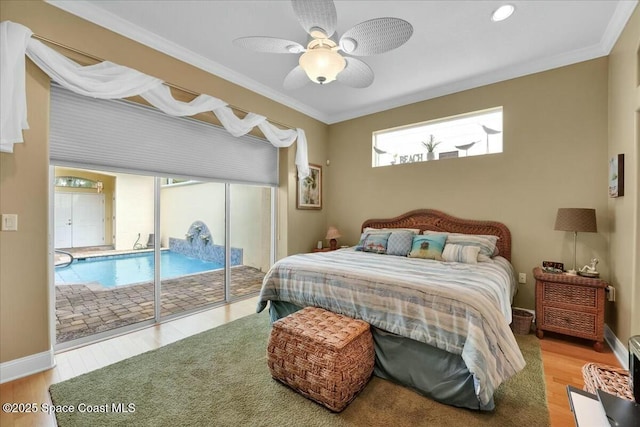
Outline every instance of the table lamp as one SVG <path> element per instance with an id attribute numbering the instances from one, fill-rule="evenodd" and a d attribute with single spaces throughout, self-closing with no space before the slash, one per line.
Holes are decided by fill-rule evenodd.
<path id="1" fill-rule="evenodd" d="M 325 239 L 330 240 L 330 249 L 332 250 L 336 250 L 337 248 L 337 241 L 336 239 L 341 237 L 341 235 L 337 228 L 333 226 L 330 226 L 325 237 Z"/>
<path id="2" fill-rule="evenodd" d="M 566 272 L 569 274 L 576 275 L 576 250 L 577 232 L 597 232 L 596 216 L 595 209 L 583 208 L 559 208 L 558 210 L 554 229 L 561 231 L 572 231 L 574 234 L 574 262 L 573 269 Z"/>

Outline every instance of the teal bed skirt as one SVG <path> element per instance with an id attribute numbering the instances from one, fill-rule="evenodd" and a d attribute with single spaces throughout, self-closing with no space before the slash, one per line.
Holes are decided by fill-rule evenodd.
<path id="1" fill-rule="evenodd" d="M 493 399 L 486 405 L 481 405 L 475 393 L 474 379 L 460 355 L 453 354 L 421 342 L 406 338 L 372 327 L 375 350 L 375 360 L 374 375 L 394 382 L 410 388 L 423 395 L 440 402 L 459 407 L 477 410 L 490 411 L 495 408 Z M 279 301 L 270 301 L 269 314 L 273 322 L 302 308 L 290 303 Z"/>

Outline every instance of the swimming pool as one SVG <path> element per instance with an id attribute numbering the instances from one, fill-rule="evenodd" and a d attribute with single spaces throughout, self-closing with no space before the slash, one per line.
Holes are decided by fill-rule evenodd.
<path id="1" fill-rule="evenodd" d="M 77 259 L 68 267 L 56 267 L 55 272 L 55 285 L 98 282 L 104 287 L 109 288 L 142 282 L 152 281 L 154 276 L 154 252 L 146 252 L 122 255 L 94 257 L 81 260 Z M 196 273 L 220 269 L 224 267 L 220 264 L 189 257 L 176 252 L 168 251 L 161 251 L 161 279 L 168 279 Z"/>

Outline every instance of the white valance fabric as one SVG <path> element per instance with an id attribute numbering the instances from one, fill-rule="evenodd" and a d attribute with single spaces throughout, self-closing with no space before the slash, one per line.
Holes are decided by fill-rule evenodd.
<path id="1" fill-rule="evenodd" d="M 3 21 L 0 25 L 0 151 L 12 152 L 14 143 L 22 142 L 22 129 L 28 129 L 25 83 L 25 52 L 32 33 L 29 29 L 15 31 L 13 25 L 6 25 Z"/>
<path id="2" fill-rule="evenodd" d="M 26 26 L 8 21 L 2 21 L 0 25 L 0 151 L 13 153 L 13 144 L 23 142 L 22 130 L 28 129 L 25 80 L 25 54 L 39 67 L 55 81 L 65 88 L 82 95 L 104 99 L 117 99 L 140 95 L 152 105 L 167 114 L 175 116 L 189 116 L 208 111 L 213 112 L 228 132 L 237 137 L 244 135 L 257 126 L 271 144 L 277 147 L 287 147 L 297 140 L 296 163 L 298 175 L 301 179 L 309 175 L 307 144 L 306 136 L 303 129 L 281 129 L 273 125 L 263 116 L 249 112 L 243 119 L 238 118 L 226 102 L 211 96 L 203 94 L 188 103 L 176 100 L 162 80 L 149 76 L 130 68 L 106 61 L 95 65 L 82 66 L 31 37 L 33 33 Z"/>

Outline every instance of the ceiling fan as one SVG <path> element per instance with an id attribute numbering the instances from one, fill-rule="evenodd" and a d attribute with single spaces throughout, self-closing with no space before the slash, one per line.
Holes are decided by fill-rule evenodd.
<path id="1" fill-rule="evenodd" d="M 310 36 L 310 40 L 305 47 L 298 42 L 272 37 L 257 36 L 236 38 L 233 43 L 238 46 L 260 52 L 302 54 L 299 59 L 299 65 L 289 72 L 283 83 L 285 89 L 291 90 L 300 88 L 310 81 L 319 84 L 326 84 L 335 80 L 348 86 L 362 88 L 370 86 L 374 79 L 373 70 L 364 62 L 350 56 L 341 55 L 340 51 L 346 54 L 356 56 L 369 56 L 383 53 L 403 45 L 412 36 L 413 26 L 405 20 L 389 17 L 378 18 L 365 21 L 348 30 L 336 41 L 331 38 L 336 33 L 337 13 L 333 0 L 292 0 L 293 10 L 303 28 Z"/>

